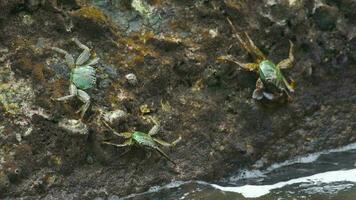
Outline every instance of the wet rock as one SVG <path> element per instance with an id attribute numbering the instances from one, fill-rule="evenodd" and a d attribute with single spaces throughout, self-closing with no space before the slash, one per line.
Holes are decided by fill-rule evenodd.
<path id="1" fill-rule="evenodd" d="M 31 82 L 25 79 L 16 79 L 11 67 L 9 64 L 0 69 L 0 103 L 7 114 L 8 113 L 14 115 L 25 115 L 30 114 L 25 109 L 32 107 L 32 101 L 35 96 L 34 90 L 31 87 Z"/>
<path id="2" fill-rule="evenodd" d="M 91 155 L 87 155 L 86 159 L 86 163 L 90 164 L 94 164 L 95 160 L 93 156 Z"/>
<path id="3" fill-rule="evenodd" d="M 10 182 L 6 174 L 1 170 L 0 171 L 0 191 L 7 191 L 8 187 L 10 186 Z M 1 198 L 1 193 L 0 196 Z"/>
<path id="4" fill-rule="evenodd" d="M 6 164 L 9 165 L 5 168 L 6 170 L 6 174 L 10 183 L 18 183 L 23 177 L 23 170 L 18 166 L 14 163 L 11 162 Z M 4 181 L 6 182 L 6 178 Z"/>
<path id="5" fill-rule="evenodd" d="M 114 7 L 124 9 L 129 9 L 131 6 L 131 0 L 109 0 L 109 4 Z"/>
<path id="6" fill-rule="evenodd" d="M 334 7 L 325 5 L 322 5 L 316 9 L 314 14 L 313 17 L 315 22 L 320 29 L 325 31 L 329 31 L 335 28 L 337 19 L 338 17 L 338 9 Z"/>
<path id="7" fill-rule="evenodd" d="M 157 24 L 161 17 L 157 9 L 154 7 L 150 5 L 144 0 L 132 0 L 131 5 L 134 10 L 135 10 L 143 17 L 147 24 L 152 25 L 153 25 Z"/>
<path id="8" fill-rule="evenodd" d="M 217 74 L 217 70 L 213 68 L 206 68 L 208 69 L 204 70 L 203 74 L 203 78 L 205 82 L 208 86 L 214 86 L 218 85 L 219 82 Z"/>
<path id="9" fill-rule="evenodd" d="M 39 50 L 46 44 L 57 44 L 69 50 L 68 36 L 56 14 L 46 9 L 39 9 L 31 13 L 34 22 L 31 26 L 23 23 L 22 13 L 6 11 L 0 13 L 7 18 L 0 22 L 1 30 L 6 30 L 0 39 L 0 66 L 0 126 L 0 168 L 5 158 L 7 174 L 15 174 L 16 167 L 26 172 L 17 177 L 16 187 L 10 186 L 4 194 L 11 198 L 21 198 L 27 196 L 39 196 L 50 199 L 69 199 L 107 197 L 109 193 L 124 196 L 133 192 L 143 192 L 153 185 L 168 183 L 172 180 L 186 180 L 191 179 L 216 180 L 241 167 L 249 167 L 260 158 L 265 165 L 291 157 L 356 141 L 353 130 L 355 93 L 355 71 L 353 67 L 355 60 L 355 46 L 352 1 L 345 0 L 307 1 L 287 1 L 279 0 L 249 1 L 232 0 L 220 1 L 178 1 L 140 0 L 160 11 L 165 12 L 158 21 L 159 28 L 149 25 L 150 21 L 145 21 L 145 12 L 140 12 L 131 6 L 131 1 L 111 1 L 115 3 L 126 2 L 126 6 L 109 6 L 107 0 L 89 0 L 81 5 L 82 0 L 60 1 L 74 23 L 73 34 L 90 42 L 103 62 L 98 67 L 98 88 L 89 91 L 95 108 L 90 110 L 83 121 L 66 119 L 61 120 L 63 116 L 75 116 L 74 110 L 82 104 L 79 99 L 63 104 L 58 104 L 48 99 L 68 93 L 69 68 L 64 64 L 62 57 L 57 58 L 51 53 Z M 254 58 L 240 48 L 226 19 L 228 15 L 239 30 L 248 32 L 252 39 L 271 60 L 278 61 L 286 57 L 288 50 L 286 43 L 290 38 L 295 44 L 295 67 L 286 70 L 286 77 L 293 77 L 297 84 L 293 103 L 273 105 L 255 102 L 250 98 L 258 77 L 256 73 L 243 71 L 231 63 L 216 63 L 217 56 L 230 54 L 244 62 L 252 62 Z M 150 116 L 161 120 L 163 130 L 160 137 L 168 142 L 182 134 L 182 141 L 168 153 L 179 165 L 179 174 L 163 159 L 157 156 L 146 159 L 145 152 L 140 149 L 125 152 L 126 148 L 118 148 L 102 145 L 102 140 L 111 140 L 119 145 L 123 140 L 111 134 L 103 127 L 100 109 L 114 108 L 106 117 L 117 131 L 138 130 L 148 131 L 151 127 Z M 35 113 L 33 118 L 26 116 L 30 109 L 21 110 L 22 105 L 41 106 L 50 113 L 57 113 L 54 119 Z M 42 81 L 32 81 L 32 67 L 41 63 L 46 66 L 44 72 L 37 76 Z M 21 150 L 22 157 L 11 151 L 17 145 L 16 134 L 22 134 L 21 142 L 29 146 Z M 52 187 L 46 186 L 43 176 L 48 170 L 57 178 Z M 135 87 L 127 87 L 124 75 L 132 72 L 136 73 Z M 125 121 L 125 114 L 116 108 L 122 108 L 131 115 Z M 7 67 L 14 62 L 18 63 L 15 68 Z M 22 133 L 32 129 L 27 137 Z M 102 192 L 96 192 L 96 188 L 104 188 Z M 30 188 L 37 181 L 37 186 Z M 10 5 L 13 1 L 6 1 Z M 95 130 L 88 134 L 88 130 Z"/>
<path id="10" fill-rule="evenodd" d="M 0 10 L 1 8 L 0 17 L 0 23 L 1 21 L 1 20 L 5 20 L 5 17 L 10 13 L 15 10 L 18 6 L 23 4 L 24 0 L 1 0 L 0 3 Z"/>
<path id="11" fill-rule="evenodd" d="M 355 17 L 356 19 L 356 13 L 354 12 L 356 8 L 356 1 L 352 0 L 326 0 L 326 3 L 330 5 L 334 5 L 338 7 L 338 8 L 349 22 L 353 24 L 355 24 L 356 22 Z"/>
<path id="12" fill-rule="evenodd" d="M 104 89 L 109 87 L 112 83 L 112 81 L 108 79 L 104 79 L 100 81 L 99 84 L 99 88 Z"/>
<path id="13" fill-rule="evenodd" d="M 355 37 L 351 39 L 349 43 L 350 47 L 350 51 L 349 55 L 351 59 L 355 62 L 356 62 L 356 37 Z"/>
<path id="14" fill-rule="evenodd" d="M 118 73 L 116 68 L 114 67 L 116 66 L 106 65 L 108 64 L 103 64 L 102 66 L 104 70 L 104 73 L 108 75 L 111 79 L 114 79 L 118 77 Z"/>
<path id="15" fill-rule="evenodd" d="M 26 4 L 26 6 L 29 10 L 33 11 L 37 9 L 42 5 L 44 5 L 44 4 L 46 0 L 27 0 L 25 6 Z"/>
<path id="16" fill-rule="evenodd" d="M 100 76 L 99 77 L 99 79 L 101 79 L 99 83 L 99 88 L 103 88 L 102 89 L 109 87 L 111 85 L 112 85 L 113 80 L 116 80 L 118 77 L 118 73 L 115 67 L 110 65 L 105 64 L 101 64 L 103 65 L 99 68 L 102 69 L 102 73 L 96 75 Z"/>
<path id="17" fill-rule="evenodd" d="M 109 197 L 108 200 L 120 200 L 119 196 L 115 195 L 113 195 Z"/>

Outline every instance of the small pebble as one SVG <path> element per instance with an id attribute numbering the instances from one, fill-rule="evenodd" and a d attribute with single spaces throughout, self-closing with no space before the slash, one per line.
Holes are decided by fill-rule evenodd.
<path id="1" fill-rule="evenodd" d="M 33 129 L 31 126 L 30 129 L 29 127 L 23 135 L 24 137 L 25 135 L 25 137 L 30 135 L 32 133 Z"/>
<path id="2" fill-rule="evenodd" d="M 125 111 L 121 110 L 114 110 L 116 111 L 111 111 L 104 114 L 104 116 L 103 116 L 105 121 L 110 123 L 112 124 L 118 121 L 125 119 L 128 115 Z"/>
<path id="3" fill-rule="evenodd" d="M 209 32 L 210 37 L 213 38 L 217 37 L 218 35 L 218 30 L 216 29 L 210 29 Z"/>
<path id="4" fill-rule="evenodd" d="M 29 26 L 33 24 L 34 22 L 34 20 L 31 15 L 24 15 L 23 18 L 23 23 Z"/>
<path id="5" fill-rule="evenodd" d="M 22 141 L 22 137 L 20 133 L 16 133 L 15 135 L 18 142 L 21 142 Z"/>
<path id="6" fill-rule="evenodd" d="M 130 73 L 126 75 L 125 78 L 127 79 L 128 83 L 132 85 L 136 85 L 138 81 L 136 75 L 132 73 Z"/>

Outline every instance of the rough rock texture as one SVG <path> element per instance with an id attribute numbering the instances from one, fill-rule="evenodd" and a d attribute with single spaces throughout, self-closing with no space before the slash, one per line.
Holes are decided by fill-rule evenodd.
<path id="1" fill-rule="evenodd" d="M 115 2 L 111 6 L 105 1 L 57 1 L 57 6 L 63 8 L 63 13 L 51 8 L 54 4 L 39 4 L 37 9 L 31 9 L 22 1 L 1 1 L 0 39 L 0 198 L 47 199 L 91 199 L 99 196 L 122 195 L 143 191 L 154 185 L 160 185 L 175 180 L 187 180 L 191 179 L 216 180 L 241 167 L 265 167 L 272 163 L 299 155 L 339 146 L 356 141 L 356 59 L 355 0 L 303 0 L 291 1 L 275 0 L 243 1 L 238 0 L 192 1 L 188 0 L 148 1 L 151 13 L 146 16 L 127 5 Z M 284 71 L 287 76 L 293 78 L 297 84 L 293 102 L 286 104 L 275 104 L 268 102 L 255 102 L 251 97 L 257 77 L 255 73 L 241 70 L 233 64 L 217 62 L 217 57 L 230 54 L 242 61 L 248 62 L 253 61 L 237 44 L 226 18 L 230 18 L 239 30 L 246 31 L 266 55 L 276 63 L 288 55 L 289 40 L 294 41 L 296 62 L 293 68 Z M 61 56 L 47 49 L 51 45 L 68 50 L 76 57 L 81 52 L 69 39 L 77 37 L 91 48 L 101 60 L 97 66 L 97 87 L 89 91 L 93 104 L 83 120 L 89 128 L 89 134 L 76 136 L 59 127 L 58 123 L 64 119 L 80 119 L 76 111 L 82 104 L 78 99 L 74 99 L 65 103 L 50 100 L 69 93 L 69 71 Z M 126 150 L 100 144 L 102 140 L 122 141 L 111 134 L 100 121 L 101 112 L 110 112 L 119 109 L 128 112 L 128 117 L 111 126 L 118 131 L 135 130 L 148 131 L 152 126 L 149 116 L 159 119 L 163 128 L 158 137 L 171 142 L 181 134 L 184 139 L 174 148 L 166 151 L 179 165 L 174 166 L 154 153 L 148 159 L 144 149 L 134 148 L 128 153 L 119 157 Z M 133 72 L 137 78 L 137 85 L 129 84 L 124 76 Z"/>

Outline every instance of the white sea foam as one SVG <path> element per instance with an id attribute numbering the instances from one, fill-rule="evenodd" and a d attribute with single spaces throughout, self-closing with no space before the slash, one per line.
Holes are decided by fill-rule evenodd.
<path id="1" fill-rule="evenodd" d="M 345 190 L 352 188 L 355 184 L 351 183 L 342 183 L 338 184 L 316 185 L 310 186 L 308 183 L 308 186 L 302 190 L 304 193 L 312 195 L 313 194 L 334 194 L 340 191 Z"/>
<path id="2" fill-rule="evenodd" d="M 238 171 L 237 175 L 230 177 L 229 180 L 233 182 L 244 179 L 257 178 L 261 178 L 266 177 L 267 174 L 279 168 L 301 163 L 303 163 L 302 164 L 315 162 L 322 155 L 330 154 L 331 153 L 344 152 L 356 149 L 356 143 L 351 143 L 351 144 L 341 147 L 333 149 L 326 150 L 314 153 L 308 154 L 303 156 L 299 156 L 283 162 L 273 164 L 265 169 L 263 170 L 249 170 L 245 169 L 241 170 Z M 259 164 L 260 161 L 255 162 Z M 356 167 L 356 162 L 355 165 Z"/>
<path id="3" fill-rule="evenodd" d="M 299 156 L 293 159 L 288 160 L 283 162 L 274 164 L 269 167 L 265 170 L 263 171 L 267 172 L 270 172 L 281 167 L 283 167 L 299 163 L 311 163 L 315 161 L 322 155 L 333 153 L 342 152 L 353 150 L 355 150 L 356 148 L 356 143 L 351 143 L 351 144 L 341 147 L 333 149 L 326 150 L 314 153 L 308 154 L 304 156 Z"/>
<path id="4" fill-rule="evenodd" d="M 225 187 L 214 184 L 210 184 L 215 188 L 224 191 L 240 193 L 247 198 L 256 198 L 268 194 L 271 190 L 281 188 L 285 186 L 300 183 L 309 183 L 315 185 L 324 183 L 329 184 L 327 183 L 342 182 L 351 182 L 356 183 L 356 169 L 352 169 L 350 170 L 345 170 L 331 171 L 317 174 L 310 176 L 293 179 L 286 181 L 280 182 L 270 185 L 246 185 L 238 187 Z"/>
<path id="5" fill-rule="evenodd" d="M 132 194 L 128 196 L 120 198 L 120 200 L 126 199 L 130 199 L 135 197 L 159 192 L 164 190 L 181 187 L 183 185 L 194 183 L 201 185 L 210 186 L 223 191 L 227 191 L 240 193 L 246 197 L 250 197 L 250 198 L 262 196 L 269 193 L 271 190 L 281 188 L 288 185 L 299 183 L 304 183 L 311 186 L 315 188 L 322 187 L 316 183 L 327 183 L 345 181 L 352 182 L 356 183 L 356 168 L 351 170 L 347 170 L 333 171 L 316 174 L 311 176 L 298 178 L 287 181 L 281 182 L 271 185 L 246 185 L 239 187 L 226 187 L 220 186 L 216 184 L 212 184 L 202 181 L 174 181 L 166 185 L 162 186 L 155 186 L 151 187 L 148 191 L 141 193 Z M 311 163 L 317 160 L 322 155 L 339 152 L 343 152 L 352 150 L 356 149 L 356 143 L 354 143 L 338 148 L 332 149 L 297 157 L 283 162 L 274 164 L 270 166 L 264 170 L 240 170 L 238 175 L 231 177 L 228 181 L 235 182 L 242 179 L 261 178 L 266 177 L 271 172 L 279 168 L 295 164 L 302 163 Z M 330 186 L 330 190 L 334 189 L 343 188 L 341 184 L 339 187 Z M 190 191 L 182 196 L 182 199 L 186 198 L 190 193 Z M 349 183 L 344 186 L 348 188 L 355 184 L 352 184 Z"/>

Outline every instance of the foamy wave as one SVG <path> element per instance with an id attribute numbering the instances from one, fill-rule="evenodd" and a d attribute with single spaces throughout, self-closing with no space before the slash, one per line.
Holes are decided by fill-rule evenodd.
<path id="1" fill-rule="evenodd" d="M 300 183 L 308 183 L 316 185 L 323 183 L 346 182 L 351 182 L 356 183 L 356 169 L 349 170 L 345 170 L 331 171 L 317 174 L 310 176 L 293 179 L 289 180 L 290 181 L 279 182 L 275 184 L 269 185 L 246 185 L 239 187 L 225 187 L 214 184 L 210 184 L 215 188 L 224 191 L 240 193 L 247 198 L 255 198 L 263 196 L 271 192 L 271 190 L 281 188 L 285 186 Z"/>

